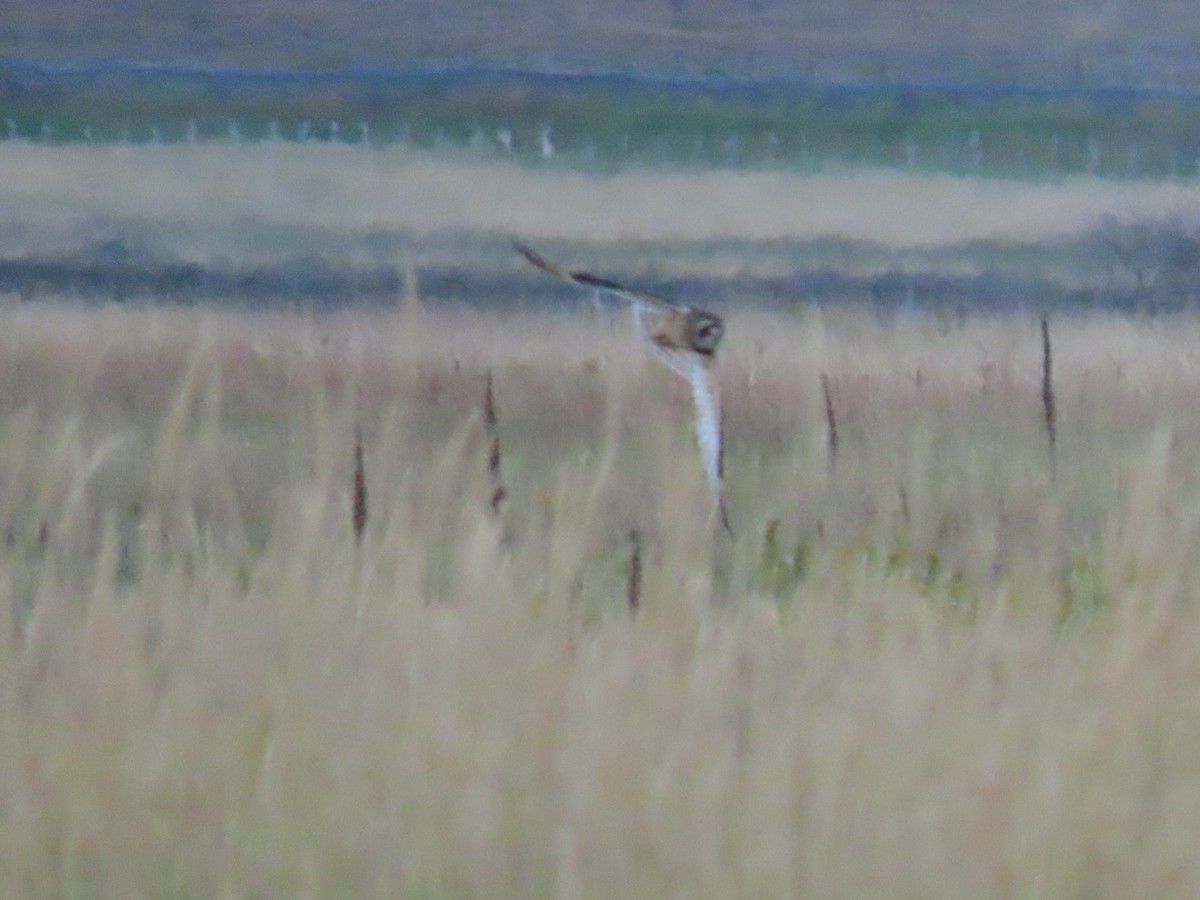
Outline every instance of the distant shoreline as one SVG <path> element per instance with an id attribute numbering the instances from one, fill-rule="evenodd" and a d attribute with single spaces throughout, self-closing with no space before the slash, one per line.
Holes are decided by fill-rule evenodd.
<path id="1" fill-rule="evenodd" d="M 1152 286 L 1167 303 L 1191 297 L 1200 220 L 1200 182 L 1073 177 L 1051 181 L 970 178 L 847 167 L 825 172 L 635 169 L 606 176 L 496 162 L 449 161 L 423 151 L 311 143 L 46 148 L 29 142 L 0 142 L 0 167 L 8 176 L 0 186 L 0 289 L 31 296 L 160 297 L 176 302 L 218 296 L 312 299 L 333 306 L 397 299 L 411 268 L 427 294 L 473 304 L 498 296 L 537 304 L 560 286 L 521 267 L 509 243 L 518 236 L 583 265 L 723 303 L 738 297 L 777 306 L 819 297 L 866 297 L 868 302 L 954 303 L 992 296 L 996 306 L 1035 294 L 1064 304 L 1121 307 L 1146 300 Z"/>
<path id="2" fill-rule="evenodd" d="M 480 64 L 404 68 L 288 69 L 123 61 L 57 64 L 0 59 L 0 139 L 51 145 L 313 142 L 416 148 L 448 156 L 465 151 L 477 159 L 511 159 L 606 175 L 636 166 L 676 168 L 781 169 L 810 173 L 834 165 L 1007 178 L 1057 178 L 1083 174 L 1122 178 L 1191 178 L 1200 173 L 1200 91 L 1090 82 L 1057 86 L 984 79 L 926 81 L 874 78 L 836 80 L 807 77 L 742 78 L 723 74 L 667 75 L 637 71 L 535 68 Z"/>
<path id="3" fill-rule="evenodd" d="M 331 143 L 222 144 L 45 148 L 31 142 L 0 142 L 0 210 L 9 221 L 48 215 L 107 219 L 138 218 L 194 227 L 250 221 L 350 232 L 382 228 L 403 229 L 415 234 L 503 230 L 533 238 L 594 241 L 755 240 L 838 238 L 871 242 L 896 249 L 990 240 L 1021 243 L 1070 239 L 1106 222 L 1191 221 L 1200 216 L 1200 180 L 1119 180 L 1082 176 L 1048 180 L 977 178 L 842 165 L 819 172 L 709 169 L 679 170 L 638 167 L 604 176 L 553 168 L 538 170 L 515 163 L 446 159 L 424 151 L 399 148 L 378 149 Z"/>
<path id="4" fill-rule="evenodd" d="M 447 86 L 518 85 L 533 87 L 576 87 L 620 90 L 670 88 L 718 94 L 728 91 L 745 94 L 747 99 L 760 99 L 780 91 L 848 98 L 889 93 L 931 95 L 989 100 L 1011 97 L 1043 99 L 1075 99 L 1093 102 L 1133 102 L 1165 99 L 1200 100 L 1200 88 L 1099 79 L 1081 82 L 1068 79 L 1003 81 L 968 75 L 940 78 L 896 76 L 890 79 L 867 75 L 818 77 L 800 70 L 751 75 L 737 71 L 676 72 L 589 66 L 546 66 L 469 62 L 402 65 L 359 65 L 320 68 L 240 65 L 127 58 L 105 58 L 70 61 L 53 61 L 0 56 L 0 78 L 63 79 L 113 77 L 218 80 L 266 84 L 304 84 L 372 83 L 402 87 L 424 86 L 444 90 Z"/>

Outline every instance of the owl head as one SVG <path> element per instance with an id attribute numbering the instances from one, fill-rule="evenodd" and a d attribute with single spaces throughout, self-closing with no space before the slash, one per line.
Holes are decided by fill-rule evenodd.
<path id="1" fill-rule="evenodd" d="M 709 358 L 714 356 L 722 339 L 724 331 L 724 326 L 722 318 L 715 314 L 698 310 L 691 310 L 688 315 L 687 322 L 687 343 L 689 348 L 695 352 Z"/>

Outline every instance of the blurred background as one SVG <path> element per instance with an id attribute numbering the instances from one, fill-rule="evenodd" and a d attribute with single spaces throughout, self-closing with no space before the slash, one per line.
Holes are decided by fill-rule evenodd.
<path id="1" fill-rule="evenodd" d="M 1193 52 L 1200 34 L 1187 5 L 1179 2 L 713 2 L 709 0 L 483 3 L 450 2 L 230 3 L 0 2 L 0 142 L 26 159 L 32 146 L 79 187 L 79 204 L 64 194 L 53 205 L 0 187 L 0 289 L 24 298 L 49 295 L 109 300 L 296 302 L 324 307 L 395 303 L 404 291 L 471 304 L 538 304 L 554 294 L 508 257 L 507 242 L 526 217 L 506 215 L 529 192 L 505 172 L 545 179 L 547 213 L 568 176 L 606 181 L 633 172 L 692 178 L 687 191 L 702 196 L 730 173 L 779 173 L 795 195 L 813 178 L 879 170 L 913 176 L 900 204 L 914 222 L 930 211 L 920 203 L 932 177 L 1057 186 L 1066 182 L 1174 186 L 1180 193 L 1159 207 L 1112 196 L 1061 230 L 995 234 L 972 223 L 990 210 L 962 199 L 963 234 L 879 244 L 843 224 L 706 229 L 706 242 L 648 229 L 643 218 L 605 221 L 591 240 L 584 229 L 563 252 L 663 290 L 698 291 L 711 305 L 749 300 L 774 306 L 857 301 L 888 310 L 1070 306 L 1156 310 L 1189 308 L 1200 287 L 1200 240 L 1190 193 L 1200 181 L 1200 70 Z M 434 160 L 470 173 L 429 206 L 467 208 L 477 191 L 490 215 L 465 214 L 422 227 L 384 211 L 333 227 L 261 211 L 242 209 L 237 222 L 197 222 L 160 204 L 87 203 L 93 181 L 114 178 L 139 197 L 157 148 L 242 148 L 223 162 L 230 178 L 253 178 L 240 161 L 274 147 L 316 147 L 280 190 L 311 192 L 315 206 L 340 202 L 323 175 L 365 163 L 325 152 L 332 147 L 358 147 L 375 168 L 371 189 L 387 193 L 417 175 L 406 163 Z M 676 215 L 747 220 L 774 195 L 725 184 L 738 215 L 725 202 L 705 211 L 668 207 Z M 715 240 L 745 263 L 741 273 L 703 270 Z M 89 148 L 126 150 L 124 168 L 76 154 Z M 186 184 L 189 155 L 169 167 Z M 197 178 L 192 188 L 211 197 L 213 185 Z"/>

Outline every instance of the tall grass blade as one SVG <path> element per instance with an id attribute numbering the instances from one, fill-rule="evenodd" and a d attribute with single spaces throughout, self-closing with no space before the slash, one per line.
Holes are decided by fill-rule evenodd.
<path id="1" fill-rule="evenodd" d="M 1050 453 L 1051 477 L 1056 475 L 1056 436 L 1057 432 L 1056 403 L 1052 371 L 1052 346 L 1047 317 L 1042 317 L 1041 324 L 1043 354 L 1042 363 L 1042 400 L 1044 421 Z"/>
<path id="2" fill-rule="evenodd" d="M 836 418 L 828 374 L 823 372 L 821 376 L 821 382 L 827 427 L 827 440 L 829 464 L 831 470 L 836 470 L 839 443 Z"/>
<path id="3" fill-rule="evenodd" d="M 498 515 L 506 493 L 501 474 L 501 450 L 498 429 L 498 418 L 496 409 L 492 371 L 487 371 L 484 404 L 484 413 L 485 427 L 489 442 L 488 468 L 491 487 L 490 506 L 494 514 Z"/>
<path id="4" fill-rule="evenodd" d="M 642 538 L 640 533 L 636 528 L 630 531 L 631 548 L 629 572 L 627 587 L 627 605 L 631 614 L 636 614 L 640 606 L 642 585 Z"/>
<path id="5" fill-rule="evenodd" d="M 363 441 L 361 427 L 357 427 L 355 434 L 354 459 L 354 472 L 352 518 L 354 535 L 356 543 L 360 543 L 366 526 L 368 515 L 368 502 L 364 463 Z"/>

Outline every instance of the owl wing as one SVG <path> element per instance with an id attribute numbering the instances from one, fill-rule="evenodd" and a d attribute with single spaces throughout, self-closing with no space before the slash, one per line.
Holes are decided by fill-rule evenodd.
<path id="1" fill-rule="evenodd" d="M 572 271 L 564 269 L 545 258 L 525 244 L 514 242 L 513 248 L 536 267 L 563 280 L 585 287 L 589 287 L 612 294 L 634 305 L 660 309 L 677 309 L 684 308 L 666 298 L 652 293 L 630 288 L 618 282 L 583 271 Z"/>
<path id="2" fill-rule="evenodd" d="M 705 360 L 695 354 L 672 354 L 676 362 L 687 367 L 686 377 L 691 385 L 695 410 L 697 438 L 704 462 L 708 483 L 723 526 L 731 532 L 723 492 L 723 433 L 719 394 L 715 378 Z M 677 368 L 669 361 L 672 368 Z"/>
<path id="3" fill-rule="evenodd" d="M 643 315 L 647 311 L 688 309 L 658 295 L 629 288 L 617 282 L 585 272 L 565 270 L 522 243 L 514 242 L 514 249 L 535 267 L 571 283 L 611 293 L 631 304 L 636 321 L 653 354 L 673 371 L 688 381 L 692 389 L 695 408 L 697 436 L 704 461 L 707 478 L 723 527 L 732 533 L 723 496 L 723 458 L 722 425 L 718 391 L 706 360 L 695 352 L 664 348 L 652 340 Z"/>

